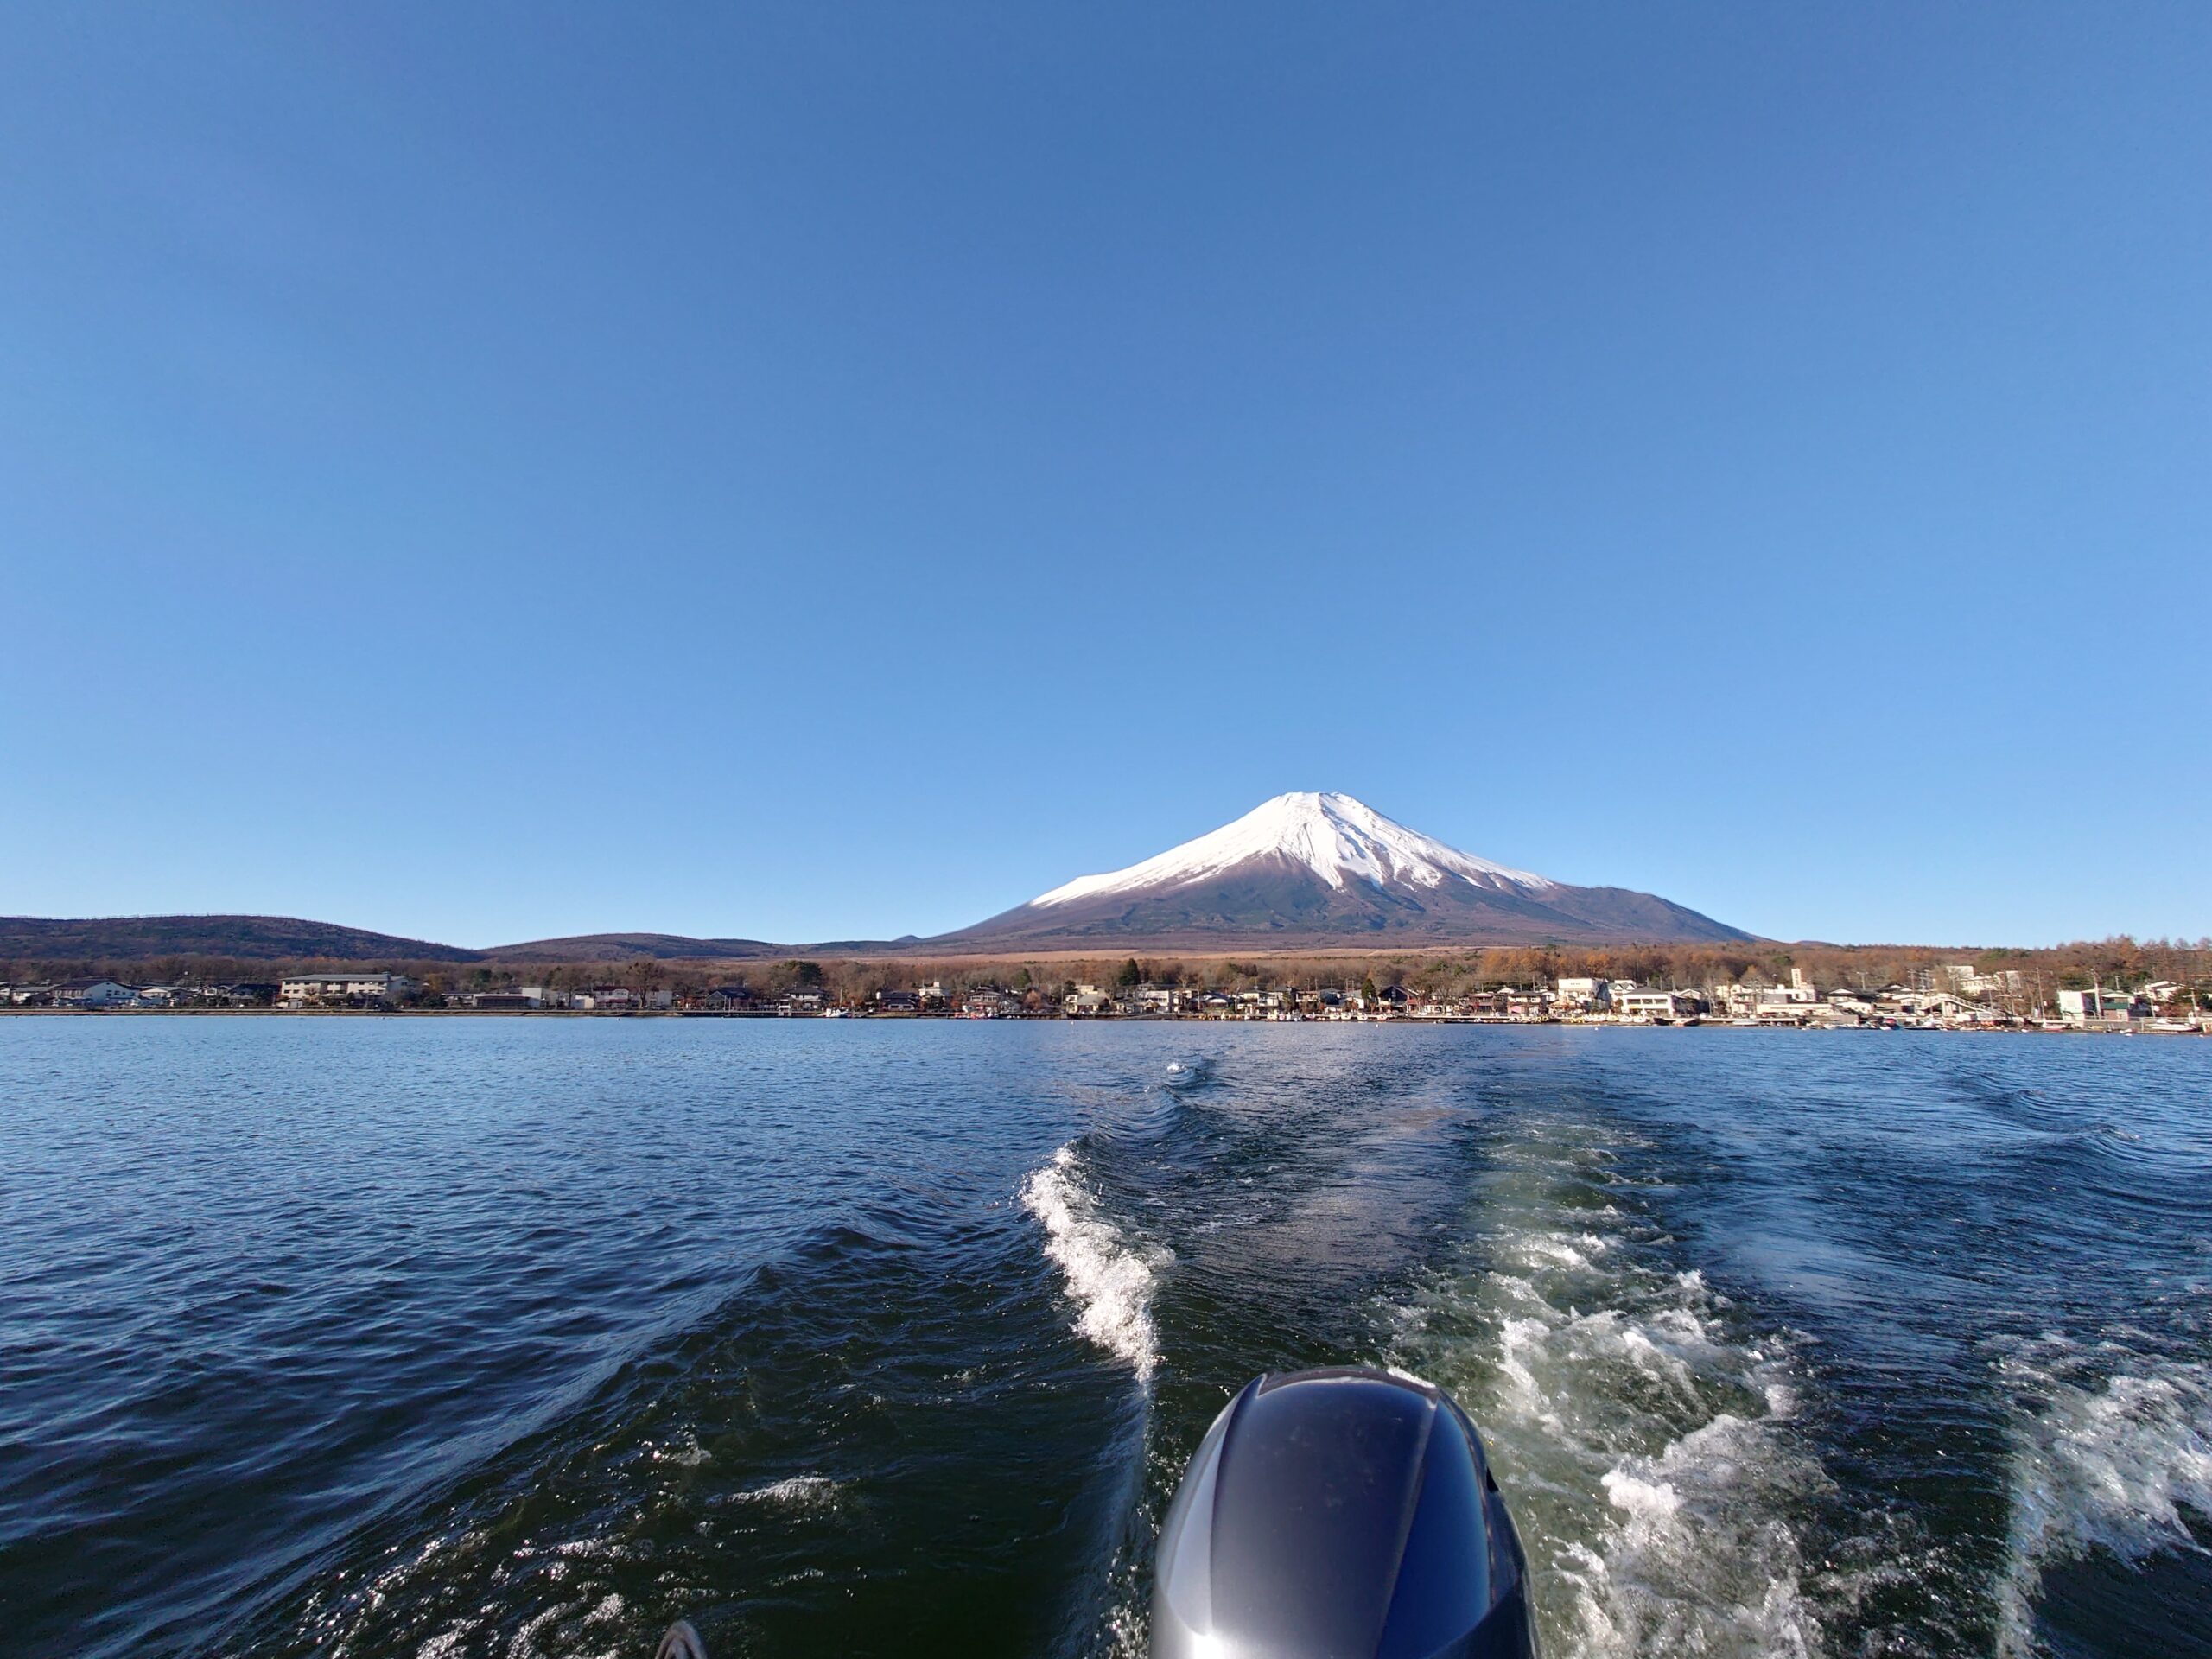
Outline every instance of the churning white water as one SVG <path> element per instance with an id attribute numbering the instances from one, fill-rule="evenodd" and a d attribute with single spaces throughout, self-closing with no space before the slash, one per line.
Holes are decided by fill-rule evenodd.
<path id="1" fill-rule="evenodd" d="M 1792 1344 L 1785 1332 L 1747 1332 L 1696 1270 L 1671 1266 L 1666 1237 L 1635 1206 L 1633 1188 L 1594 1135 L 1572 1123 L 1535 1120 L 1529 1134 L 1503 1150 L 1463 1262 L 1435 1274 L 1400 1315 L 1395 1357 L 1450 1389 L 1483 1428 L 1529 1548 L 1547 1652 L 1612 1657 L 1637 1655 L 1806 1656 L 1821 1650 L 1819 1624 L 1807 1599 L 1798 1526 L 1825 1478 L 1795 1429 Z"/>
<path id="2" fill-rule="evenodd" d="M 1151 1312 L 1156 1270 L 1168 1260 L 1164 1251 L 1147 1251 L 1125 1236 L 1103 1213 L 1082 1181 L 1077 1150 L 1072 1143 L 1059 1147 L 1050 1162 L 1029 1175 L 1021 1190 L 1021 1203 L 1045 1229 L 1045 1252 L 1061 1271 L 1067 1292 L 1079 1310 L 1073 1326 L 1078 1333 L 1130 1365 L 1141 1382 L 1150 1381 L 1160 1348 Z"/>
<path id="3" fill-rule="evenodd" d="M 2212 1517 L 2212 1367 L 2177 1362 L 2154 1363 L 2125 1351 L 2080 1346 L 2055 1337 L 2007 1354 L 1998 1372 L 2017 1400 L 2011 1468 L 2012 1519 L 1999 1599 L 2000 1652 L 2023 1656 L 2035 1652 L 2034 1598 L 2046 1568 L 2101 1549 L 2126 1562 L 2139 1563 L 2162 1549 L 2195 1549 L 2185 1512 Z M 2101 1369 L 2116 1363 L 2125 1369 L 2099 1376 Z"/>

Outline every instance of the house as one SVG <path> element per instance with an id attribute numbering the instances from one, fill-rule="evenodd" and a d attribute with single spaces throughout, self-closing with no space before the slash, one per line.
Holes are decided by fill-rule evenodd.
<path id="1" fill-rule="evenodd" d="M 1064 1011 L 1071 1015 L 1095 1016 L 1107 1010 L 1115 1000 L 1109 994 L 1093 985 L 1081 984 L 1063 998 Z"/>
<path id="2" fill-rule="evenodd" d="M 917 990 L 885 988 L 878 991 L 874 996 L 874 1012 L 882 1014 L 918 1014 L 922 1009 L 921 994 Z"/>
<path id="3" fill-rule="evenodd" d="M 480 991 L 463 999 L 469 1005 L 483 1010 L 537 1011 L 548 1008 L 561 1008 L 569 1005 L 570 1000 L 567 995 L 540 986 L 527 986 L 499 990 Z"/>
<path id="4" fill-rule="evenodd" d="M 1643 1023 L 1668 1023 L 1700 1014 L 1702 1008 L 1697 999 L 1680 992 L 1636 990 L 1617 995 L 1613 1001 L 1614 1014 L 1624 1020 Z M 1793 1014 L 1790 1021 L 1795 1024 L 1796 1016 Z"/>
<path id="5" fill-rule="evenodd" d="M 709 1010 L 719 1013 L 749 1011 L 758 1007 L 760 999 L 749 988 L 742 984 L 728 984 L 709 988 L 702 998 L 702 1005 Z"/>
<path id="6" fill-rule="evenodd" d="M 950 999 L 942 982 L 931 982 L 918 988 L 916 993 L 918 1007 L 924 1011 L 942 1011 L 950 1007 Z"/>
<path id="7" fill-rule="evenodd" d="M 1805 1007 L 1821 999 L 1811 979 L 1805 978 L 1805 969 L 1789 969 L 1789 984 L 1770 984 L 1759 988 L 1754 1007 L 1768 1008 L 1790 1003 L 1794 1007 Z M 1750 982 L 1750 976 L 1745 976 L 1745 982 Z"/>
<path id="8" fill-rule="evenodd" d="M 2081 1029 L 2124 1029 L 2149 1017 L 2151 1007 L 2125 991 L 2098 987 L 2087 989 L 2062 989 L 2057 993 L 2061 1018 L 2067 1026 Z"/>
<path id="9" fill-rule="evenodd" d="M 278 999 L 285 1006 L 296 1008 L 319 1006 L 345 1006 L 369 1003 L 389 1005 L 399 1001 L 415 988 L 404 975 L 349 970 L 340 972 L 288 976 L 280 983 Z"/>
<path id="10" fill-rule="evenodd" d="M 1555 997 L 1559 1002 L 1567 1007 L 1586 1011 L 1610 1005 L 1611 982 L 1606 979 L 1592 976 L 1564 976 L 1556 981 Z"/>
<path id="11" fill-rule="evenodd" d="M 536 1011 L 543 1006 L 542 990 L 538 988 L 523 988 L 507 990 L 479 992 L 467 998 L 469 1004 L 481 1011 Z"/>
<path id="12" fill-rule="evenodd" d="M 1021 1005 L 1019 998 L 1011 993 L 995 988 L 982 988 L 969 992 L 962 1000 L 959 1014 L 965 1018 L 993 1018 L 1009 1017 L 1020 1012 Z"/>
<path id="13" fill-rule="evenodd" d="M 1746 1014 L 1767 1023 L 1796 1024 L 1802 1021 L 1796 1016 L 1819 1001 L 1819 993 L 1802 968 L 1791 967 L 1789 982 L 1785 985 L 1770 982 L 1755 970 L 1748 970 L 1737 985 L 1726 988 L 1721 1002 L 1731 1015 L 1740 1017 Z"/>
<path id="14" fill-rule="evenodd" d="M 135 1001 L 137 994 L 131 988 L 104 977 L 93 976 L 67 980 L 52 987 L 52 1006 L 91 1008 L 110 1008 L 130 1006 Z"/>
<path id="15" fill-rule="evenodd" d="M 1951 990 L 1966 998 L 1980 999 L 1996 995 L 2018 996 L 2023 989 L 2023 977 L 2018 969 L 2001 969 L 1987 974 L 1981 973 L 1971 963 L 1944 964 L 1942 971 Z"/>

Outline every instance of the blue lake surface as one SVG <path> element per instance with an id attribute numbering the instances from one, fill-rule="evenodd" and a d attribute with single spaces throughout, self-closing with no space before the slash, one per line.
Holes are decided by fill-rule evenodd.
<path id="1" fill-rule="evenodd" d="M 1260 1370 L 1349 1362 L 1393 1364 L 1443 1382 L 1483 1428 L 1529 1546 L 1548 1655 L 2208 1655 L 2212 1641 L 2212 1042 L 1907 1033 L 1027 1023 L 139 1017 L 0 1020 L 0 1641 L 24 1655 L 645 1656 L 671 1618 L 692 1618 L 717 1654 L 1139 1654 L 1151 1532 L 1187 1452 L 1229 1394 Z"/>

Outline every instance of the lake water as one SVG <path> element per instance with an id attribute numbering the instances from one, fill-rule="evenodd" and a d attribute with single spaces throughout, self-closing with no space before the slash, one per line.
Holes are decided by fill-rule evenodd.
<path id="1" fill-rule="evenodd" d="M 1529 1545 L 1548 1655 L 2212 1655 L 2212 1041 L 1698 1030 L 963 1023 L 218 1019 L 0 1020 L 0 1646 L 23 1655 L 648 1656 L 670 1619 L 691 1617 L 719 1659 L 735 1655 L 1096 1655 L 1141 1652 L 1149 1534 L 1189 1451 L 1228 1395 L 1258 1370 L 1346 1362 L 1396 1364 L 1446 1385 L 1483 1429 Z"/>

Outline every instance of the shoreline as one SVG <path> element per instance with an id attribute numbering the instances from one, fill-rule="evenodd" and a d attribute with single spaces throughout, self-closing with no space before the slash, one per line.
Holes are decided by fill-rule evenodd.
<path id="1" fill-rule="evenodd" d="M 2209 1030 L 2120 1030 L 2069 1027 L 2053 1030 L 2038 1024 L 2004 1025 L 1808 1024 L 1704 1019 L 1677 1020 L 1553 1020 L 1397 1015 L 1337 1019 L 1237 1018 L 1201 1014 L 1073 1015 L 1058 1012 L 977 1016 L 948 1013 L 893 1013 L 781 1014 L 772 1011 L 518 1009 L 510 1008 L 291 1008 L 269 1007 L 102 1008 L 0 1007 L 0 1018 L 222 1018 L 550 1020 L 637 1020 L 782 1021 L 846 1019 L 888 1023 L 1051 1023 L 1095 1026 L 1141 1026 L 1169 1023 L 1220 1026 L 1292 1025 L 1353 1025 L 1424 1028 L 1465 1026 L 1625 1030 L 1757 1030 L 1796 1033 L 1918 1033 L 1946 1035 L 2184 1039 L 2212 1036 Z"/>

